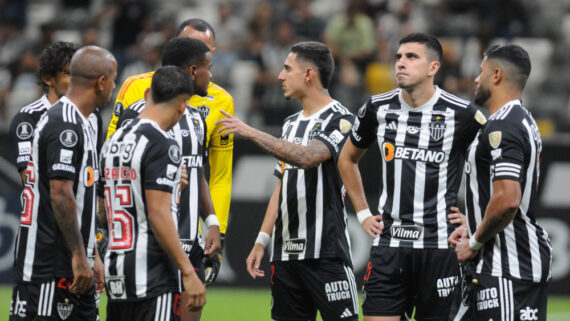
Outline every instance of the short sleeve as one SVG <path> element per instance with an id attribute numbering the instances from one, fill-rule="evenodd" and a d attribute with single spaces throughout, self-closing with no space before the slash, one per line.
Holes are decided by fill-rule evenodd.
<path id="1" fill-rule="evenodd" d="M 172 193 L 174 189 L 179 183 L 179 176 L 177 175 L 179 170 L 181 159 L 181 151 L 176 141 L 169 139 L 165 139 L 165 141 L 154 142 L 153 146 L 150 147 L 145 154 L 143 163 L 144 167 L 142 171 L 144 176 L 144 189 L 159 190 Z"/>
<path id="2" fill-rule="evenodd" d="M 11 122 L 9 131 L 12 138 L 16 143 L 17 147 L 17 152 L 16 165 L 19 171 L 20 171 L 26 168 L 29 160 L 31 160 L 32 144 L 36 122 L 32 115 L 27 113 L 19 113 L 14 116 Z"/>
<path id="3" fill-rule="evenodd" d="M 483 138 L 489 146 L 491 160 L 493 181 L 506 179 L 509 180 L 521 181 L 524 174 L 524 163 L 525 153 L 524 149 L 528 144 L 523 140 L 524 135 L 520 132 L 518 127 L 511 122 L 503 120 L 496 120 L 491 122 L 485 130 L 485 134 Z"/>
<path id="4" fill-rule="evenodd" d="M 469 104 L 466 110 L 458 115 L 458 119 L 456 131 L 460 133 L 459 138 L 462 150 L 466 149 L 471 143 L 476 136 L 479 131 L 487 122 L 486 118 L 480 110 L 473 104 Z"/>
<path id="5" fill-rule="evenodd" d="M 357 115 L 352 127 L 352 132 L 350 137 L 351 141 L 355 146 L 359 148 L 364 149 L 368 148 L 377 138 L 377 134 L 378 122 L 376 114 L 377 114 L 377 107 L 369 99 L 358 111 Z"/>
<path id="6" fill-rule="evenodd" d="M 45 156 L 47 167 L 47 171 L 49 179 L 60 178 L 74 180 L 80 175 L 81 164 L 83 159 L 83 131 L 80 125 L 68 123 L 62 123 L 54 124 L 49 121 L 42 130 L 40 144 L 41 148 L 45 150 Z"/>
<path id="7" fill-rule="evenodd" d="M 330 120 L 326 127 L 316 135 L 314 139 L 317 139 L 321 141 L 327 146 L 331 153 L 332 158 L 336 161 L 353 125 L 354 120 L 354 116 L 351 114 L 338 114 Z"/>

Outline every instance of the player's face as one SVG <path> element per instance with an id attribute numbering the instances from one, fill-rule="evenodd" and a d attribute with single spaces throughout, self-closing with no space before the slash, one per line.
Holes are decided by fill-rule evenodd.
<path id="1" fill-rule="evenodd" d="M 203 31 L 199 31 L 189 26 L 186 26 L 180 33 L 178 36 L 181 37 L 185 37 L 199 40 L 205 43 L 208 47 L 209 48 L 212 55 L 214 54 L 215 50 L 213 33 L 209 30 Z"/>
<path id="2" fill-rule="evenodd" d="M 440 66 L 437 61 L 432 61 L 428 55 L 428 49 L 424 44 L 411 42 L 412 43 L 407 43 L 401 44 L 395 56 L 396 59 L 395 68 L 396 79 L 399 87 L 403 89 L 411 89 L 415 87 L 419 84 L 427 80 L 429 75 L 434 75 L 437 70 L 435 67 Z M 434 62 L 438 64 L 437 66 L 434 66 Z"/>
<path id="3" fill-rule="evenodd" d="M 70 66 L 68 63 L 63 69 L 62 71 L 58 72 L 53 80 L 53 86 L 51 86 L 50 90 L 54 89 L 53 90 L 54 94 L 59 98 L 60 98 L 65 95 L 69 87 L 70 81 Z"/>
<path id="4" fill-rule="evenodd" d="M 480 66 L 480 72 L 479 76 L 475 80 L 475 97 L 474 101 L 477 105 L 485 107 L 491 96 L 491 92 L 489 86 L 489 82 L 491 74 L 491 67 L 485 56 Z"/>
<path id="5" fill-rule="evenodd" d="M 208 51 L 205 55 L 205 59 L 202 60 L 200 64 L 197 65 L 193 72 L 194 84 L 194 88 L 195 94 L 202 96 L 207 96 L 207 91 L 212 77 L 211 70 L 212 63 L 211 65 L 212 55 Z"/>
<path id="6" fill-rule="evenodd" d="M 304 76 L 305 70 L 299 63 L 296 59 L 297 55 L 296 53 L 290 53 L 287 57 L 284 64 L 283 68 L 278 76 L 278 80 L 281 81 L 282 85 L 283 94 L 286 99 L 298 98 L 303 91 L 305 87 L 304 80 Z"/>

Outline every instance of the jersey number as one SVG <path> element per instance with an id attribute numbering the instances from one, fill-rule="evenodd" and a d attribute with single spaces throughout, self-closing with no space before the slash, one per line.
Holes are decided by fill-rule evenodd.
<path id="1" fill-rule="evenodd" d="M 108 217 L 109 231 L 109 243 L 108 248 L 111 250 L 130 250 L 133 248 L 134 238 L 134 217 L 124 209 L 126 207 L 130 207 L 133 205 L 131 187 L 127 185 L 120 185 L 115 187 L 115 197 L 118 203 L 114 203 L 112 197 L 111 190 L 109 187 L 105 187 L 105 204 Z M 112 204 L 118 204 L 119 208 L 114 210 Z"/>
<path id="2" fill-rule="evenodd" d="M 27 226 L 31 225 L 33 212 L 34 198 L 35 198 L 33 188 L 36 180 L 34 168 L 33 163 L 29 163 L 25 171 L 26 175 L 26 180 L 24 188 L 21 196 L 22 206 L 22 210 L 20 219 L 20 223 Z"/>

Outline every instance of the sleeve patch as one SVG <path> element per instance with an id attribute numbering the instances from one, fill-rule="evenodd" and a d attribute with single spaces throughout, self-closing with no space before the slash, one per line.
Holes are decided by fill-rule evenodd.
<path id="1" fill-rule="evenodd" d="M 489 134 L 489 142 L 491 146 L 491 147 L 495 149 L 499 147 L 502 139 L 502 132 L 500 131 L 494 131 Z"/>
<path id="2" fill-rule="evenodd" d="M 34 128 L 30 123 L 26 122 L 22 122 L 17 126 L 16 133 L 17 137 L 23 140 L 28 139 L 33 136 Z"/>
<path id="3" fill-rule="evenodd" d="M 175 163 L 180 163 L 181 153 L 180 148 L 176 145 L 172 145 L 169 147 L 168 154 L 171 160 Z"/>
<path id="4" fill-rule="evenodd" d="M 77 143 L 78 139 L 77 134 L 72 130 L 67 129 L 69 130 L 65 130 L 60 134 L 59 139 L 60 137 L 60 142 L 66 147 L 70 148 L 74 147 Z"/>
<path id="5" fill-rule="evenodd" d="M 73 151 L 71 150 L 61 149 L 60 152 L 60 162 L 66 164 L 70 164 L 72 163 Z"/>
<path id="6" fill-rule="evenodd" d="M 474 117 L 477 122 L 482 125 L 483 125 L 487 122 L 486 118 L 481 111 L 477 110 L 477 111 Z"/>
<path id="7" fill-rule="evenodd" d="M 345 119 L 341 119 L 339 124 L 340 132 L 341 130 L 342 134 L 346 134 L 351 128 L 352 127 L 351 123 L 347 120 Z"/>
<path id="8" fill-rule="evenodd" d="M 18 143 L 18 147 L 19 155 L 27 155 L 31 154 L 32 147 L 31 142 L 27 141 L 28 142 L 20 142 Z"/>

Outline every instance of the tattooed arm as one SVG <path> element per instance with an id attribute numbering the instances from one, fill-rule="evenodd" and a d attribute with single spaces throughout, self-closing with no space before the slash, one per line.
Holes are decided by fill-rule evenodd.
<path id="1" fill-rule="evenodd" d="M 304 169 L 312 168 L 332 157 L 331 153 L 327 146 L 322 142 L 315 139 L 311 140 L 307 146 L 299 145 L 279 139 L 259 130 L 251 127 L 241 121 L 241 120 L 222 111 L 227 117 L 220 120 L 215 124 L 221 124 L 222 126 L 218 133 L 224 132 L 224 134 L 234 133 L 252 141 L 265 151 L 280 160 L 298 167 Z"/>
<path id="2" fill-rule="evenodd" d="M 471 238 L 475 238 L 476 241 L 483 244 L 495 237 L 496 234 L 504 230 L 508 224 L 510 224 L 518 210 L 521 199 L 521 190 L 519 182 L 511 180 L 498 180 L 493 183 L 493 193 L 488 204 L 485 214 L 481 223 Z M 471 249 L 468 237 L 464 237 L 455 249 L 460 262 L 464 262 L 475 256 L 478 252 Z"/>
<path id="3" fill-rule="evenodd" d="M 73 180 L 68 180 L 50 179 L 50 196 L 55 219 L 68 247 L 72 254 L 72 261 L 71 263 L 74 276 L 74 280 L 69 290 L 73 293 L 83 293 L 88 290 L 93 286 L 93 275 L 90 267 L 87 261 L 83 240 L 80 231 L 77 219 L 75 196 L 73 190 Z"/>

